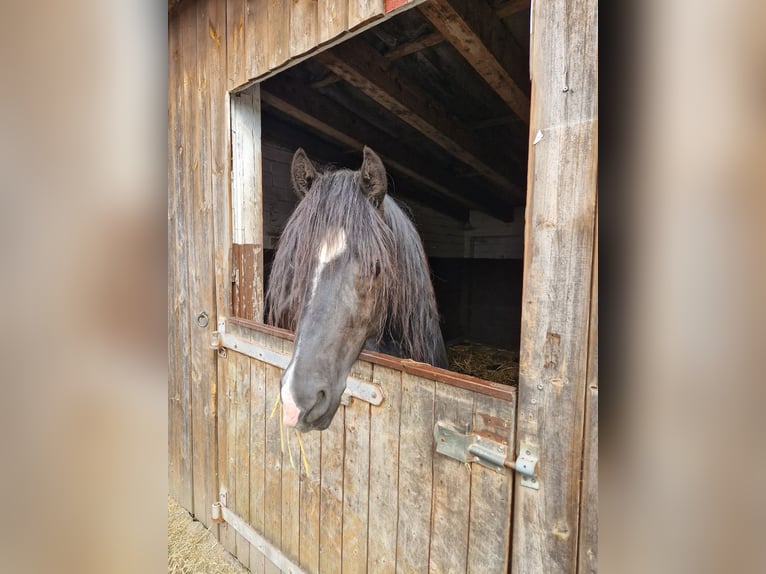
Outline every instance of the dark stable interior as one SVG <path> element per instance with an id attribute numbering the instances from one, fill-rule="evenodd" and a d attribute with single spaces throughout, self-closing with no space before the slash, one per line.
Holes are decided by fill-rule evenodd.
<path id="1" fill-rule="evenodd" d="M 290 187 L 290 159 L 299 146 L 317 163 L 359 169 L 363 144 L 380 154 L 389 175 L 389 193 L 411 210 L 428 256 L 447 345 L 474 343 L 510 351 L 495 363 L 515 360 L 517 373 L 520 336 L 528 127 L 470 65 L 454 46 L 443 39 L 419 9 L 411 9 L 374 27 L 363 34 L 261 82 L 264 221 L 264 267 L 266 283 L 279 235 L 297 200 Z M 347 75 L 342 62 L 361 59 L 371 77 L 382 73 L 392 89 L 408 98 L 414 112 L 425 109 L 428 121 L 442 131 L 435 134 L 401 118 L 403 114 L 386 103 L 385 95 L 363 87 L 364 79 Z M 496 15 L 528 65 L 529 8 L 514 12 L 508 9 L 509 2 L 495 2 Z M 489 378 L 486 373 L 468 373 Z"/>

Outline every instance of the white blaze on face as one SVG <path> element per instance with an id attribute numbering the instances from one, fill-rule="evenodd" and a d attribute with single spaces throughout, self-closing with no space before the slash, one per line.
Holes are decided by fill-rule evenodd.
<path id="1" fill-rule="evenodd" d="M 328 234 L 320 245 L 312 285 L 311 297 L 313 298 L 324 266 L 338 257 L 346 251 L 346 237 L 344 229 L 338 228 Z M 296 344 L 291 363 L 284 375 L 284 383 L 281 389 L 281 395 L 283 410 L 283 420 L 286 426 L 292 427 L 296 425 L 300 416 L 300 410 L 295 403 L 293 389 L 293 378 L 292 365 L 296 360 L 300 347 Z"/>
<path id="2" fill-rule="evenodd" d="M 312 288 L 311 297 L 313 298 L 324 266 L 338 257 L 346 251 L 346 235 L 343 228 L 337 228 L 329 233 L 324 239 L 320 246 L 317 258 L 317 263 L 312 283 Z"/>

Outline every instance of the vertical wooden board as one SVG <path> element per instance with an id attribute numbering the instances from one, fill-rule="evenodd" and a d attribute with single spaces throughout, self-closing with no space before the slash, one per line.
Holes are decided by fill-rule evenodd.
<path id="1" fill-rule="evenodd" d="M 372 19 L 382 16 L 385 12 L 385 0 L 349 0 L 348 7 L 348 29 L 352 30 Z"/>
<path id="2" fill-rule="evenodd" d="M 268 71 L 268 44 L 267 40 L 268 22 L 267 0 L 245 0 L 246 15 L 245 20 L 247 32 L 245 37 L 246 47 L 246 76 L 248 80 L 256 77 Z"/>
<path id="3" fill-rule="evenodd" d="M 196 132 L 199 128 L 194 108 L 196 104 L 197 86 L 197 35 L 196 14 L 194 8 L 187 6 L 178 14 L 181 21 L 181 45 L 183 76 L 183 91 L 181 107 L 183 113 L 181 126 L 183 157 L 183 169 L 185 173 L 183 190 L 186 225 L 187 257 L 188 293 L 186 313 L 190 314 L 188 335 L 187 350 L 190 362 L 187 379 L 183 382 L 187 385 L 190 408 L 188 413 L 191 450 L 192 497 L 195 516 L 204 516 L 205 511 L 201 506 L 204 502 L 203 470 L 201 453 L 194 450 L 202 444 L 197 445 L 195 439 L 199 433 L 198 425 L 202 426 L 205 421 L 198 419 L 199 411 L 194 399 L 195 373 L 199 378 L 199 373 L 194 367 L 194 331 L 193 314 L 198 292 L 194 285 L 195 275 L 194 271 L 195 259 L 192 247 L 196 239 L 194 226 L 195 191 L 199 184 L 198 159 L 199 145 Z"/>
<path id="4" fill-rule="evenodd" d="M 382 574 L 394 573 L 396 564 L 398 505 L 400 412 L 401 406 L 401 371 L 375 365 L 373 369 L 373 381 L 381 386 L 385 401 L 379 406 L 371 408 L 370 435 L 370 463 L 368 552 L 367 571 Z"/>
<path id="5" fill-rule="evenodd" d="M 186 144 L 184 129 L 185 103 L 188 93 L 188 75 L 185 68 L 184 36 L 189 37 L 188 30 L 184 35 L 184 29 L 189 27 L 188 16 L 184 22 L 179 14 L 173 21 L 173 39 L 175 48 L 170 71 L 174 89 L 174 122 L 172 126 L 174 151 L 172 158 L 174 174 L 174 236 L 176 291 L 173 307 L 178 344 L 177 388 L 178 392 L 177 407 L 179 411 L 180 425 L 178 430 L 180 455 L 179 463 L 180 489 L 176 496 L 179 503 L 190 512 L 194 513 L 192 454 L 191 374 L 191 364 L 187 352 L 190 336 L 188 274 L 189 261 L 188 244 L 190 201 L 188 197 L 189 181 L 188 160 L 182 154 Z"/>
<path id="6" fill-rule="evenodd" d="M 234 281 L 231 283 L 232 287 L 232 316 L 237 317 L 242 317 L 242 308 L 241 291 L 240 287 L 241 283 L 240 279 L 242 272 L 241 244 L 233 243 L 231 247 L 232 267 L 234 271 Z"/>
<path id="7" fill-rule="evenodd" d="M 289 46 L 290 56 L 293 57 L 303 54 L 316 46 L 317 42 L 318 10 L 318 0 L 293 0 L 290 15 L 290 41 Z"/>
<path id="8" fill-rule="evenodd" d="M 300 507 L 300 450 L 296 431 L 284 426 L 284 444 L 282 476 L 282 551 L 291 560 L 297 563 L 299 559 L 300 520 L 303 511 Z M 290 357 L 293 352 L 293 342 L 286 340 L 281 340 L 282 352 Z M 277 415 L 282 416 L 281 409 Z"/>
<path id="9" fill-rule="evenodd" d="M 227 71 L 228 89 L 233 90 L 247 81 L 245 67 L 246 63 L 245 52 L 246 47 L 245 10 L 245 0 L 226 0 L 226 19 Z"/>
<path id="10" fill-rule="evenodd" d="M 341 572 L 342 558 L 343 518 L 343 476 L 345 428 L 345 407 L 341 406 L 335 416 L 330 426 L 321 433 L 321 480 L 320 517 L 320 573 L 331 574 Z"/>
<path id="11" fill-rule="evenodd" d="M 500 474 L 481 465 L 473 463 L 471 472 L 469 542 L 467 571 L 471 574 L 482 574 L 486 572 L 507 572 L 509 559 L 510 529 L 512 520 L 511 513 L 511 506 L 514 476 L 510 470 Z M 513 456 L 514 442 L 515 402 L 505 401 L 476 393 L 473 417 L 473 431 L 490 439 L 508 445 L 508 457 Z"/>
<path id="12" fill-rule="evenodd" d="M 585 425 L 585 440 L 579 536 L 578 563 L 577 573 L 589 574 L 598 572 L 598 387 L 593 385 L 588 388 Z"/>
<path id="13" fill-rule="evenodd" d="M 184 246 L 180 236 L 184 217 L 182 207 L 180 158 L 178 151 L 180 144 L 180 97 L 182 80 L 181 71 L 181 52 L 179 20 L 175 19 L 169 24 L 168 31 L 168 271 L 169 275 L 168 294 L 168 346 L 169 386 L 168 390 L 169 404 L 169 493 L 188 509 L 191 504 L 190 488 L 185 497 L 183 491 L 188 479 L 184 477 L 183 461 L 184 457 L 183 438 L 182 365 L 189 362 L 184 360 L 182 351 L 185 341 L 182 337 L 182 311 L 185 307 L 186 289 L 186 274 Z"/>
<path id="14" fill-rule="evenodd" d="M 266 445 L 266 417 L 270 414 L 266 402 L 266 364 L 256 360 L 250 360 L 251 377 L 250 416 L 250 524 L 258 532 L 263 534 L 265 523 L 264 461 Z M 256 549 L 251 546 L 250 557 L 250 570 L 255 574 L 263 574 L 265 567 L 265 557 Z M 252 338 L 254 342 L 262 343 L 264 337 L 260 332 L 254 331 Z"/>
<path id="15" fill-rule="evenodd" d="M 277 547 L 281 548 L 282 522 L 282 469 L 283 465 L 281 427 L 281 413 L 279 407 L 275 412 L 273 407 L 277 403 L 280 393 L 280 384 L 282 369 L 269 365 L 265 365 L 265 405 L 268 412 L 265 423 L 266 443 L 264 466 L 264 536 Z M 263 341 L 264 345 L 275 350 L 280 350 L 278 341 L 268 335 Z M 280 571 L 277 567 L 267 560 L 265 569 L 267 573 Z"/>
<path id="16" fill-rule="evenodd" d="M 348 28 L 348 3 L 342 0 L 318 0 L 318 43 L 324 43 L 344 33 Z"/>
<path id="17" fill-rule="evenodd" d="M 280 0 L 268 0 L 268 20 L 269 24 L 268 33 L 268 44 L 267 51 L 269 60 L 268 65 L 270 70 L 275 68 L 287 61 L 289 57 L 290 25 L 290 14 L 291 2 Z"/>
<path id="18" fill-rule="evenodd" d="M 218 424 L 220 449 L 219 456 L 219 492 L 225 492 L 227 505 L 230 497 L 234 498 L 236 491 L 236 410 L 234 402 L 234 396 L 236 392 L 237 370 L 236 352 L 228 351 L 225 359 L 219 359 L 219 372 L 223 372 L 224 376 L 219 391 L 219 420 Z M 235 554 L 237 535 L 235 530 L 227 524 L 221 526 L 220 541 L 230 553 Z"/>
<path id="19" fill-rule="evenodd" d="M 206 40 L 208 48 L 208 104 L 210 112 L 210 139 L 211 185 L 214 234 L 215 286 L 215 296 L 217 315 L 225 315 L 231 313 L 231 267 L 230 254 L 232 239 L 231 234 L 229 184 L 230 131 L 226 71 L 227 67 L 226 34 L 226 3 L 218 0 L 207 0 L 208 10 L 208 36 Z"/>
<path id="20" fill-rule="evenodd" d="M 201 3 L 192 10 L 194 38 L 189 38 L 194 48 L 187 51 L 184 41 L 184 55 L 194 56 L 195 75 L 190 64 L 188 71 L 192 79 L 192 98 L 188 103 L 191 108 L 190 143 L 185 149 L 191 157 L 192 240 L 189 244 L 189 302 L 193 320 L 191 331 L 193 441 L 194 501 L 194 514 L 207 528 L 217 533 L 218 528 L 211 520 L 211 505 L 218 499 L 216 423 L 216 380 L 217 372 L 215 355 L 210 348 L 210 332 L 215 329 L 215 324 L 200 325 L 198 317 L 203 313 L 215 318 L 215 286 L 213 264 L 213 227 L 211 187 L 212 172 L 210 161 L 210 116 L 208 106 L 208 45 L 209 29 L 206 3 Z"/>
<path id="21" fill-rule="evenodd" d="M 433 465 L 433 487 L 432 518 L 429 571 L 434 573 L 453 572 L 465 572 L 467 563 L 471 476 L 471 466 L 440 454 L 434 454 Z M 473 392 L 443 384 L 436 384 L 434 407 L 434 418 L 436 422 L 441 421 L 449 422 L 461 428 L 471 428 L 472 422 L 474 396 Z"/>
<path id="22" fill-rule="evenodd" d="M 515 574 L 573 572 L 576 568 L 579 515 L 580 475 L 582 468 L 584 411 L 587 382 L 588 317 L 590 308 L 597 171 L 598 8 L 597 0 L 534 2 L 532 17 L 533 30 L 531 52 L 532 92 L 530 139 L 529 167 L 517 433 L 516 441 L 540 448 L 539 490 L 522 488 L 515 490 L 512 570 Z M 567 91 L 562 90 L 562 81 L 566 81 Z"/>
<path id="23" fill-rule="evenodd" d="M 250 411 L 251 393 L 251 378 L 250 359 L 246 356 L 239 353 L 234 353 L 237 364 L 237 375 L 235 400 L 236 418 L 236 456 L 235 467 L 236 497 L 228 504 L 232 510 L 247 522 L 250 523 L 250 442 L 250 429 L 251 415 Z M 250 544 L 243 536 L 238 533 L 236 539 L 236 556 L 245 566 L 249 566 Z"/>
<path id="24" fill-rule="evenodd" d="M 316 574 L 319 570 L 320 507 L 321 485 L 321 433 L 317 431 L 302 434 L 302 438 L 308 471 L 301 465 L 300 500 L 300 564 L 307 572 Z"/>
<path id="25" fill-rule="evenodd" d="M 399 467 L 399 505 L 397 535 L 396 569 L 397 573 L 427 572 L 429 567 L 429 555 L 433 475 L 433 451 L 434 403 L 435 383 L 404 372 L 402 380 Z"/>
<path id="26" fill-rule="evenodd" d="M 368 506 L 369 493 L 370 437 L 370 403 L 354 399 L 345 410 L 345 434 L 343 494 L 343 530 L 342 571 L 348 574 L 367 572 Z M 372 381 L 372 364 L 356 360 L 349 374 L 362 381 Z"/>

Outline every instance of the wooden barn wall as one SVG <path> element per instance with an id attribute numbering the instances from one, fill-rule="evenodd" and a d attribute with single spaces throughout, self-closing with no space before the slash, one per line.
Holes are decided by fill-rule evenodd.
<path id="1" fill-rule="evenodd" d="M 355 378 L 380 385 L 386 400 L 378 407 L 356 400 L 341 408 L 327 431 L 302 434 L 305 462 L 295 433 L 280 429 L 280 413 L 271 416 L 280 388 L 281 369 L 229 350 L 220 384 L 220 418 L 226 422 L 220 433 L 221 486 L 227 493 L 227 505 L 306 572 L 334 574 L 364 572 L 507 572 L 513 475 L 508 471 L 500 474 L 477 464 L 468 465 L 434 452 L 433 428 L 437 420 L 447 420 L 509 445 L 513 444 L 515 392 L 501 399 L 365 361 L 357 361 L 350 372 Z M 254 572 L 277 572 L 275 565 L 246 540 L 222 524 L 222 543 Z M 228 322 L 226 331 L 280 353 L 290 354 L 293 342 Z"/>
<path id="2" fill-rule="evenodd" d="M 577 572 L 578 563 L 586 573 L 597 562 L 594 525 L 594 462 L 597 444 L 597 394 L 595 365 L 597 342 L 597 279 L 593 272 L 596 264 L 598 136 L 598 0 L 552 0 L 532 3 L 531 52 L 532 90 L 522 332 L 521 337 L 517 441 L 540 449 L 540 490 L 517 488 L 514 503 L 513 574 L 545 574 Z"/>
<path id="3" fill-rule="evenodd" d="M 210 519 L 211 507 L 217 496 L 217 382 L 223 375 L 209 346 L 210 332 L 215 329 L 217 313 L 231 310 L 232 235 L 230 209 L 228 166 L 230 157 L 228 92 L 310 50 L 376 19 L 399 3 L 380 0 L 296 0 L 289 2 L 258 0 L 184 0 L 174 7 L 168 21 L 168 210 L 169 320 L 169 492 L 207 526 L 215 528 Z"/>

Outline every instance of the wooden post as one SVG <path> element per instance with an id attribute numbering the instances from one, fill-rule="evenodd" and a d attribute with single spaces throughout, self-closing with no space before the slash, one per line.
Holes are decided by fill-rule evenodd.
<path id="1" fill-rule="evenodd" d="M 597 155 L 597 0 L 552 0 L 533 3 L 531 60 L 532 93 L 520 376 L 517 428 L 517 448 L 527 443 L 540 449 L 539 490 L 521 487 L 518 476 L 515 491 L 512 572 L 545 574 L 576 571 L 587 378 L 592 273 L 595 227 Z"/>
<path id="2" fill-rule="evenodd" d="M 231 96 L 232 170 L 232 203 L 233 243 L 240 245 L 242 264 L 239 269 L 239 317 L 262 321 L 264 301 L 263 286 L 263 227 L 261 139 L 260 87 L 256 85 L 247 90 Z"/>

